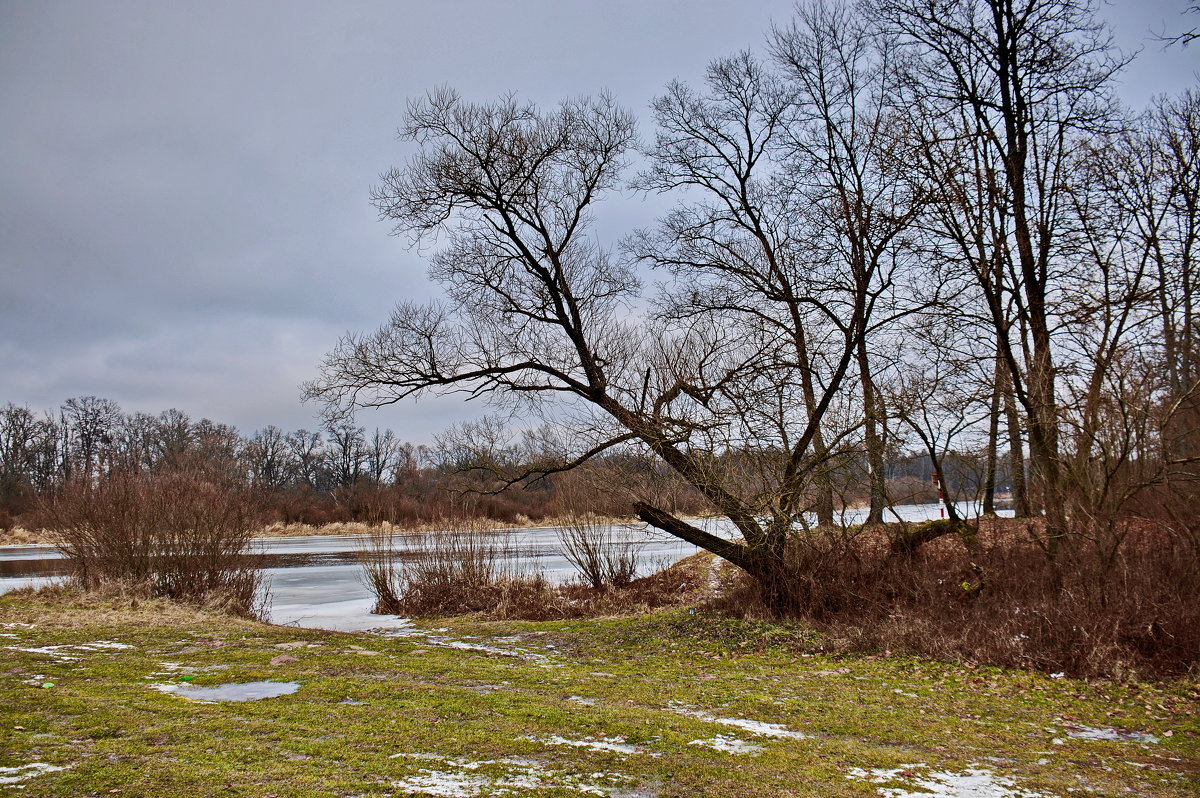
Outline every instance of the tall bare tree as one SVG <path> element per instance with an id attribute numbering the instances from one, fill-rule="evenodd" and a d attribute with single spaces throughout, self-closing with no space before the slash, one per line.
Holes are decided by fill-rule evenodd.
<path id="1" fill-rule="evenodd" d="M 1086 0 L 881 0 L 875 14 L 885 29 L 898 33 L 910 48 L 913 104 L 928 106 L 932 118 L 947 118 L 951 123 L 930 138 L 967 138 L 996 171 L 988 193 L 1004 216 L 1003 238 L 990 248 L 1005 255 L 1004 269 L 997 269 L 990 252 L 970 263 L 987 305 L 1016 396 L 1022 407 L 1029 437 L 1032 472 L 1046 520 L 1051 551 L 1067 532 L 1063 507 L 1054 337 L 1062 309 L 1064 280 L 1061 237 L 1066 224 L 1064 191 L 1070 180 L 1070 156 L 1081 134 L 1104 129 L 1112 121 L 1111 80 L 1124 63 L 1115 56 L 1106 29 L 1096 20 L 1094 5 Z M 995 279 L 1008 270 L 1004 284 Z"/>

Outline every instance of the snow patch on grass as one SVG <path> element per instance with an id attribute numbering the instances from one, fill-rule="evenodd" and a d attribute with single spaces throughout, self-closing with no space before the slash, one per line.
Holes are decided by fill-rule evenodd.
<path id="1" fill-rule="evenodd" d="M 6 650 L 45 655 L 60 663 L 66 663 L 78 661 L 81 654 L 103 651 L 110 651 L 131 649 L 135 646 L 106 640 L 101 640 L 82 644 L 68 644 L 33 647 L 5 646 Z"/>
<path id="2" fill-rule="evenodd" d="M 156 684 L 147 685 L 152 689 L 165 693 L 177 695 L 188 700 L 204 703 L 239 702 L 257 700 L 296 693 L 300 686 L 298 682 L 256 681 L 243 683 L 226 683 L 212 687 L 198 686 L 186 683 Z"/>
<path id="3" fill-rule="evenodd" d="M 630 778 L 621 774 L 600 772 L 584 775 L 570 774 L 544 769 L 536 762 L 512 758 L 495 760 L 473 761 L 443 757 L 433 754 L 397 753 L 390 758 L 409 758 L 424 761 L 438 761 L 441 769 L 421 768 L 419 773 L 391 782 L 391 786 L 406 794 L 437 796 L 448 798 L 470 798 L 474 796 L 518 794 L 522 791 L 564 787 L 580 794 L 600 796 L 607 798 L 621 795 L 621 786 L 629 784 Z M 499 769 L 496 775 L 475 772 L 483 768 Z"/>
<path id="4" fill-rule="evenodd" d="M 1119 741 L 1149 743 L 1158 743 L 1160 738 L 1152 734 L 1132 731 L 1124 731 L 1110 727 L 1098 727 L 1077 726 L 1068 728 L 1066 732 L 1069 737 L 1079 739 L 1099 741 Z"/>
<path id="5" fill-rule="evenodd" d="M 1019 788 L 1013 779 L 996 775 L 987 769 L 971 766 L 959 773 L 944 771 L 928 771 L 924 765 L 903 765 L 893 769 L 870 769 L 852 768 L 846 778 L 880 784 L 900 782 L 902 786 L 886 786 L 878 788 L 877 793 L 884 798 L 1047 798 L 1041 794 Z"/>
<path id="6" fill-rule="evenodd" d="M 718 735 L 713 738 L 692 740 L 688 744 L 712 749 L 720 752 L 736 754 L 760 755 L 765 749 L 761 746 L 738 738 Z"/>
<path id="7" fill-rule="evenodd" d="M 630 744 L 623 737 L 603 737 L 598 739 L 589 737 L 578 740 L 574 740 L 562 737 L 557 734 L 547 738 L 540 738 L 529 736 L 519 738 L 548 745 L 577 747 L 591 750 L 627 754 L 636 754 L 647 753 L 644 748 Z"/>
<path id="8" fill-rule="evenodd" d="M 783 725 L 743 718 L 725 718 L 714 716 L 708 713 L 692 709 L 675 703 L 670 709 L 680 714 L 708 722 L 739 728 L 757 735 L 785 739 L 807 739 L 809 735 L 789 729 Z"/>
<path id="9" fill-rule="evenodd" d="M 11 785 L 47 773 L 65 770 L 61 767 L 39 762 L 34 762 L 25 765 L 14 767 L 0 767 L 0 785 Z"/>

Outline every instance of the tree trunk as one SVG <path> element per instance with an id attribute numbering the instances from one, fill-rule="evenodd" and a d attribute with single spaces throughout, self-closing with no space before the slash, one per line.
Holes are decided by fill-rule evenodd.
<path id="1" fill-rule="evenodd" d="M 994 376 L 989 408 L 989 425 L 986 449 L 986 457 L 982 496 L 982 516 L 996 516 L 995 499 L 996 478 L 998 462 L 998 444 L 1000 405 L 1001 399 L 1000 382 L 1003 365 L 1001 355 L 997 353 L 994 369 Z"/>
<path id="2" fill-rule="evenodd" d="M 883 511 L 887 503 L 883 445 L 879 432 L 879 428 L 882 422 L 882 400 L 871 379 L 870 365 L 866 348 L 865 339 L 860 339 L 857 348 L 857 359 L 859 369 L 865 415 L 865 442 L 869 489 L 869 509 L 866 523 L 870 525 L 880 524 L 883 520 Z"/>
<path id="3" fill-rule="evenodd" d="M 1010 480 L 1014 517 L 1023 518 L 1033 515 L 1029 500 L 1025 475 L 1025 457 L 1020 418 L 1010 376 L 1007 366 L 999 371 L 1001 389 L 998 393 L 1002 394 L 1009 447 L 1009 458 Z"/>

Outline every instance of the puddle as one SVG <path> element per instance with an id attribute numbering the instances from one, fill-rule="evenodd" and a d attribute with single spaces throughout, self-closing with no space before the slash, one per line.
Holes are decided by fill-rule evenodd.
<path id="1" fill-rule="evenodd" d="M 592 781 L 584 781 L 582 776 L 542 768 L 537 762 L 512 758 L 496 760 L 472 761 L 442 757 L 434 754 L 402 753 L 390 755 L 394 759 L 406 758 L 440 763 L 439 767 L 445 769 L 421 768 L 419 773 L 391 782 L 391 786 L 405 794 L 459 798 L 510 793 L 514 791 L 566 788 L 580 794 L 615 798 L 639 794 L 629 792 L 627 785 L 631 779 L 623 774 L 598 772 L 586 775 Z M 495 776 L 476 772 L 485 767 L 502 771 Z"/>
<path id="2" fill-rule="evenodd" d="M 46 773 L 62 771 L 63 767 L 50 765 L 45 763 L 36 762 L 16 767 L 0 767 L 0 785 L 11 785 Z"/>
<path id="3" fill-rule="evenodd" d="M 709 748 L 721 752 L 733 754 L 759 755 L 765 750 L 762 746 L 737 738 L 718 735 L 711 739 L 700 739 L 691 741 L 687 744 Z"/>
<path id="4" fill-rule="evenodd" d="M 1154 734 L 1130 731 L 1124 731 L 1109 727 L 1095 727 L 1078 726 L 1067 728 L 1066 732 L 1069 737 L 1079 739 L 1099 741 L 1118 741 L 1148 743 L 1158 743 L 1160 738 Z"/>
<path id="5" fill-rule="evenodd" d="M 723 718 L 715 716 L 679 705 L 673 705 L 670 709 L 674 712 L 708 722 L 716 723 L 742 729 L 758 735 L 784 739 L 807 739 L 809 735 L 789 729 L 782 725 L 742 718 Z"/>
<path id="6" fill-rule="evenodd" d="M 244 683 L 227 683 L 210 687 L 192 685 L 191 683 L 147 685 L 151 688 L 162 692 L 174 694 L 189 700 L 209 703 L 216 702 L 241 702 L 281 696 L 295 693 L 301 685 L 297 682 L 257 681 Z"/>
<path id="7" fill-rule="evenodd" d="M 904 786 L 878 788 L 877 793 L 884 798 L 1048 798 L 1042 794 L 1018 788 L 1013 779 L 997 775 L 986 769 L 971 767 L 960 773 L 945 771 L 928 771 L 924 765 L 902 765 L 898 768 L 865 770 L 860 768 L 852 768 L 846 778 L 880 784 L 900 783 Z"/>

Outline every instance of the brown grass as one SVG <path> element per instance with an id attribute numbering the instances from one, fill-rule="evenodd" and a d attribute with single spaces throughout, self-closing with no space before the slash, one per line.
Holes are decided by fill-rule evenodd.
<path id="1" fill-rule="evenodd" d="M 461 521 L 447 531 L 404 535 L 404 544 L 386 530 L 371 535 L 360 554 L 365 581 L 376 597 L 375 612 L 419 617 L 476 614 L 498 619 L 550 620 L 625 614 L 697 602 L 712 585 L 712 555 L 694 556 L 656 574 L 639 579 L 622 579 L 619 585 L 605 583 L 600 586 L 582 583 L 554 586 L 544 576 L 523 566 L 502 537 L 479 522 Z"/>
<path id="2" fill-rule="evenodd" d="M 34 588 L 22 588 L 5 593 L 0 599 L 0 614 L 6 618 L 34 623 L 40 626 L 52 626 L 68 628 L 128 625 L 167 627 L 211 626 L 218 617 L 230 622 L 226 608 L 195 603 L 182 603 L 159 597 L 147 596 L 141 590 L 130 590 L 124 585 L 108 585 L 98 590 L 85 590 L 70 582 Z M 56 608 L 54 612 L 38 612 L 38 607 Z M 13 615 L 11 611 L 14 606 L 21 608 L 21 616 Z M 71 612 L 59 612 L 57 608 L 68 608 Z M 238 618 L 238 623 L 246 623 L 245 619 Z"/>
<path id="3" fill-rule="evenodd" d="M 384 522 L 372 524 L 356 521 L 338 521 L 317 525 L 305 523 L 276 521 L 253 530 L 252 537 L 277 538 L 320 536 L 366 536 L 381 532 L 396 534 L 429 533 L 452 528 L 458 521 L 450 516 L 428 521 L 414 521 L 403 525 Z M 55 530 L 42 527 L 34 529 L 20 527 L 0 528 L 0 545 L 53 545 L 57 539 Z M 506 522 L 480 518 L 477 522 L 484 528 L 495 530 L 516 529 L 534 529 L 564 526 L 570 522 L 572 515 L 557 515 L 544 517 L 536 520 L 517 514 L 513 522 Z M 628 522 L 628 518 L 597 517 L 601 522 L 612 525 Z"/>
<path id="4" fill-rule="evenodd" d="M 894 552 L 887 530 L 868 530 L 852 536 L 828 534 L 793 545 L 788 569 L 793 576 L 791 615 L 809 622 L 827 635 L 826 649 L 849 651 L 901 651 L 945 660 L 1036 669 L 1082 677 L 1095 676 L 1116 678 L 1174 676 L 1196 671 L 1200 656 L 1200 574 L 1195 553 L 1165 532 L 1148 524 L 1135 525 L 1114 554 L 1084 541 L 1052 562 L 1033 542 L 1025 521 L 985 521 L 970 550 L 958 536 L 944 536 L 908 554 Z M 742 578 L 738 588 L 715 604 L 727 611 L 745 615 L 766 615 L 759 586 Z"/>
<path id="5" fill-rule="evenodd" d="M 12 527 L 5 529 L 0 527 L 0 545 L 27 545 L 50 544 L 54 541 L 51 533 L 44 529 L 32 530 L 21 527 Z"/>

